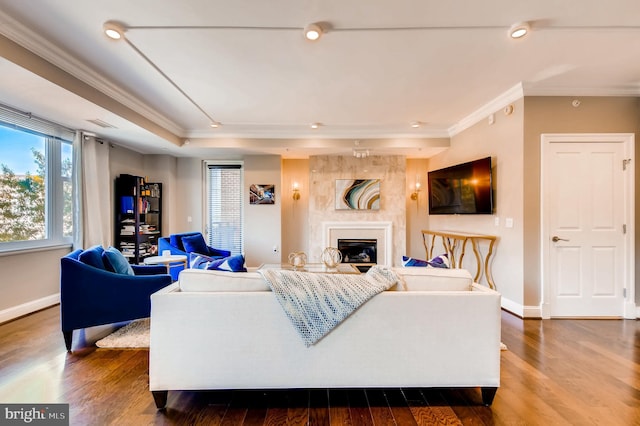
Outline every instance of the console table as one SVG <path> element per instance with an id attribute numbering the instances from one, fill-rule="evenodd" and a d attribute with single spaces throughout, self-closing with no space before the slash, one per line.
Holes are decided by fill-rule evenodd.
<path id="1" fill-rule="evenodd" d="M 488 286 L 492 289 L 496 288 L 490 271 L 491 257 L 498 236 L 452 231 L 440 231 L 422 230 L 423 244 L 425 248 L 428 260 L 433 257 L 433 251 L 437 238 L 440 238 L 443 246 L 450 260 L 452 268 L 461 268 L 467 242 L 470 241 L 476 260 L 476 274 L 473 281 L 478 282 L 484 273 Z M 481 242 L 488 243 L 487 254 L 483 257 L 479 248 Z"/>

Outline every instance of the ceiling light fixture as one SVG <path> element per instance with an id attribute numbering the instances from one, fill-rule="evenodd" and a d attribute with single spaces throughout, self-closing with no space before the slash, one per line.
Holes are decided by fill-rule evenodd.
<path id="1" fill-rule="evenodd" d="M 419 128 L 421 127 L 423 123 L 419 121 L 414 121 L 410 123 L 410 126 L 413 128 Z"/>
<path id="2" fill-rule="evenodd" d="M 318 23 L 314 23 L 307 25 L 304 29 L 304 36 L 307 40 L 311 41 L 315 41 L 319 39 L 322 35 L 323 34 L 323 30 L 322 29 Z"/>
<path id="3" fill-rule="evenodd" d="M 123 24 L 116 21 L 108 21 L 103 24 L 103 30 L 106 36 L 114 40 L 119 40 L 124 38 L 124 34 L 126 30 Z"/>
<path id="4" fill-rule="evenodd" d="M 518 39 L 524 37 L 530 30 L 530 24 L 527 22 L 520 22 L 522 23 L 517 23 L 511 26 L 511 27 L 509 31 L 509 35 L 511 38 Z"/>
<path id="5" fill-rule="evenodd" d="M 222 123 L 221 123 L 217 121 L 213 121 L 212 123 L 211 121 L 210 127 L 214 128 L 218 128 L 222 126 Z"/>
<path id="6" fill-rule="evenodd" d="M 322 127 L 322 124 L 318 122 L 313 122 L 315 123 L 311 123 L 310 126 L 311 129 L 318 129 L 321 125 Z"/>

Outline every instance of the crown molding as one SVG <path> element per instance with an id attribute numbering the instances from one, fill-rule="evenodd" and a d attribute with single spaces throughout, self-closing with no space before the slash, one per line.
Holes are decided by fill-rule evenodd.
<path id="1" fill-rule="evenodd" d="M 186 131 L 176 123 L 131 95 L 105 78 L 65 51 L 6 14 L 0 9 L 0 20 L 3 24 L 0 28 L 0 33 L 9 39 L 73 76 L 118 102 L 177 135 L 182 136 Z"/>
<path id="2" fill-rule="evenodd" d="M 204 138 L 208 139 L 233 138 L 278 139 L 409 139 L 440 138 L 450 138 L 447 128 L 424 128 L 413 130 L 406 129 L 407 126 L 382 126 L 378 125 L 336 126 L 327 125 L 314 130 L 307 126 L 291 125 L 255 125 L 249 124 L 237 125 L 225 123 L 221 128 L 199 131 L 188 131 L 186 138 Z"/>
<path id="3" fill-rule="evenodd" d="M 523 91 L 526 96 L 592 96 L 596 97 L 609 96 L 615 97 L 634 96 L 640 96 L 640 83 L 632 86 L 616 87 L 574 87 L 572 88 L 564 86 L 550 87 L 536 87 L 536 83 L 523 83 Z"/>
<path id="4" fill-rule="evenodd" d="M 524 88 L 522 83 L 517 84 L 489 102 L 479 108 L 475 111 L 459 121 L 448 129 L 448 133 L 450 137 L 454 136 L 469 128 L 484 119 L 489 115 L 501 109 L 505 106 L 520 99 L 524 96 Z"/>

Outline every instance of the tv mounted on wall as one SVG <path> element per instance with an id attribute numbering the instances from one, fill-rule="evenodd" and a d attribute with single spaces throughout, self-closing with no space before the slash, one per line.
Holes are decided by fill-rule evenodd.
<path id="1" fill-rule="evenodd" d="M 473 161 L 433 171 L 428 173 L 429 208 L 429 215 L 464 214 L 493 214 L 493 200 L 492 179 L 491 156 Z"/>

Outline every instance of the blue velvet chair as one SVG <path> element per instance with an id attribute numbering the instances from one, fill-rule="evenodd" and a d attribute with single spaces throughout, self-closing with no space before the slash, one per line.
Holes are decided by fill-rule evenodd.
<path id="1" fill-rule="evenodd" d="M 162 237 L 158 239 L 158 255 L 162 255 L 163 251 L 168 250 L 174 255 L 186 255 L 189 261 L 189 254 L 193 252 L 206 255 L 215 259 L 227 257 L 231 255 L 230 251 L 218 249 L 206 245 L 203 235 L 199 232 L 189 232 L 187 233 L 172 234 L 168 237 Z M 178 280 L 178 274 L 184 268 L 181 266 L 171 266 L 171 275 L 174 280 Z"/>
<path id="2" fill-rule="evenodd" d="M 161 265 L 148 266 L 120 264 L 124 271 L 115 272 L 114 267 L 106 258 L 105 250 L 99 245 L 86 250 L 76 250 L 61 258 L 60 290 L 61 294 L 61 325 L 67 351 L 71 351 L 73 330 L 100 325 L 110 324 L 148 317 L 150 316 L 150 295 L 172 283 L 171 276 L 167 274 L 165 266 Z"/>

